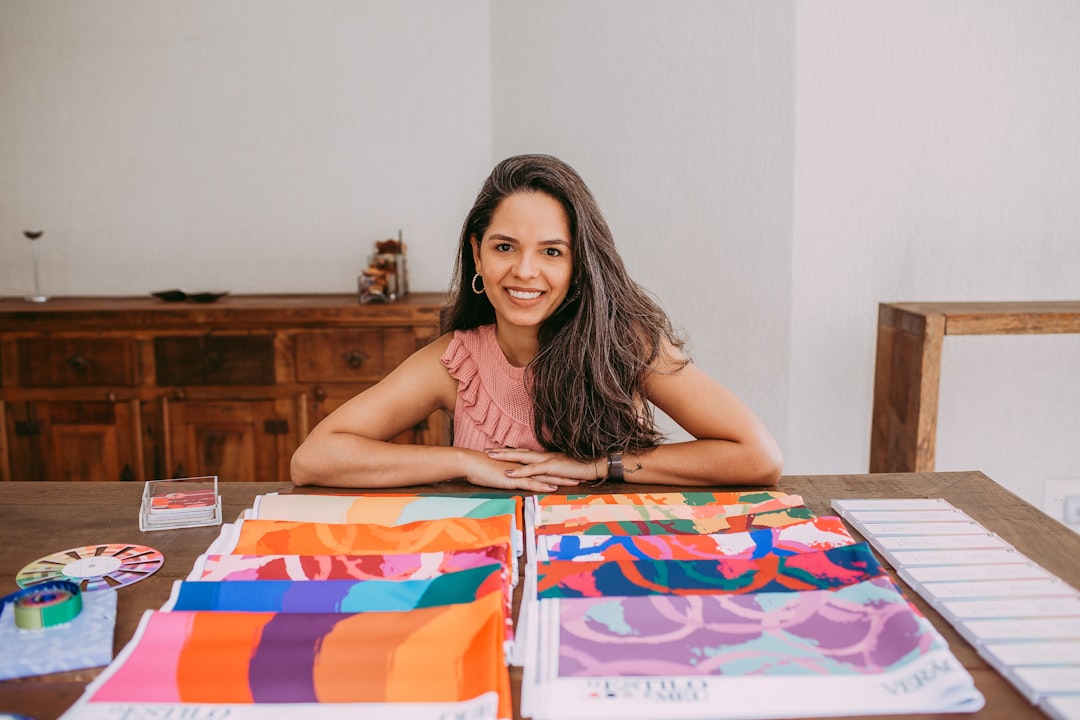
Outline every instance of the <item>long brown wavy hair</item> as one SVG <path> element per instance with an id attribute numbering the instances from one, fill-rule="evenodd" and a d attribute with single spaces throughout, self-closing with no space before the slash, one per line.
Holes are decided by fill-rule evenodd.
<path id="1" fill-rule="evenodd" d="M 534 406 L 534 426 L 538 440 L 546 448 L 585 462 L 615 452 L 633 452 L 653 447 L 664 440 L 645 395 L 644 379 L 657 364 L 671 370 L 671 358 L 660 358 L 666 343 L 679 350 L 684 346 L 667 316 L 649 294 L 630 278 L 616 249 L 614 239 L 592 193 L 572 167 L 548 155 L 520 155 L 501 161 L 487 178 L 463 224 L 449 299 L 440 316 L 440 333 L 495 323 L 494 309 L 486 296 L 472 293 L 470 283 L 476 271 L 471 239 L 482 239 L 500 202 L 509 195 L 524 192 L 542 192 L 562 203 L 569 221 L 573 267 L 567 301 L 538 328 L 539 351 L 525 372 Z"/>

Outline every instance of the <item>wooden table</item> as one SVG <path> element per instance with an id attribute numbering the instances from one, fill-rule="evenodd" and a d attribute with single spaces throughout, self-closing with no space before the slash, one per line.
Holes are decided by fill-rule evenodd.
<path id="1" fill-rule="evenodd" d="M 925 472 L 934 471 L 938 396 L 943 340 L 948 335 L 1068 334 L 1080 333 L 1080 301 L 1060 302 L 974 302 L 882 303 L 879 308 L 869 470 L 873 473 L 894 472 Z"/>
<path id="2" fill-rule="evenodd" d="M 114 651 L 119 651 L 133 635 L 143 610 L 160 607 L 167 599 L 173 581 L 187 576 L 195 559 L 219 533 L 216 527 L 140 533 L 137 518 L 142 486 L 138 483 L 24 483 L 0 483 L 0 537 L 4 551 L 0 559 L 0 593 L 5 595 L 18 589 L 13 578 L 24 565 L 54 552 L 96 543 L 134 543 L 152 546 L 165 554 L 166 564 L 151 578 L 120 589 Z M 919 497 L 944 498 L 1014 545 L 1017 549 L 1075 587 L 1080 587 L 1080 537 L 979 472 L 861 475 L 786 476 L 779 482 L 779 490 L 800 494 L 817 515 L 833 514 L 828 503 L 834 498 L 886 498 Z M 972 647 L 913 591 L 907 594 L 943 634 L 957 658 L 968 669 L 986 700 L 986 707 L 972 716 L 980 719 L 1009 720 L 1044 717 L 978 656 Z M 81 694 L 86 684 L 100 673 L 100 668 L 0 682 L 0 712 L 20 713 L 39 720 L 49 720 L 62 714 Z M 221 483 L 225 519 L 235 518 L 260 493 L 292 490 L 292 485 L 277 483 Z M 417 487 L 423 492 L 455 492 L 476 490 L 463 482 Z M 511 670 L 515 694 L 514 708 L 520 707 L 516 695 L 521 679 L 520 667 Z M 627 491 L 668 489 L 657 486 L 625 485 Z M 305 488 L 296 492 L 326 492 L 316 488 Z M 957 715 L 911 716 L 953 718 Z"/>

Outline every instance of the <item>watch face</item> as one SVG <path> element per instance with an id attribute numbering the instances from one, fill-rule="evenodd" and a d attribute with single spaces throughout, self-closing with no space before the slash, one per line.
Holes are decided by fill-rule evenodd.
<path id="1" fill-rule="evenodd" d="M 53 580 L 68 580 L 76 583 L 83 592 L 120 587 L 137 582 L 153 574 L 164 564 L 164 556 L 157 550 L 146 546 L 125 544 L 106 544 L 74 548 L 52 554 L 30 563 L 20 570 L 16 577 L 17 584 L 22 588 Z"/>

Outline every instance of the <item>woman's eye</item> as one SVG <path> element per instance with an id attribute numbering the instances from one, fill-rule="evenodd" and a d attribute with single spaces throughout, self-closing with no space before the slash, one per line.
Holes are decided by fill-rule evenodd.
<path id="1" fill-rule="evenodd" d="M 500 253 L 505 252 L 509 252 L 511 249 L 511 245 L 508 243 L 499 243 L 494 246 L 495 250 Z"/>
<path id="2" fill-rule="evenodd" d="M 548 247 L 550 248 L 545 248 L 544 253 L 550 257 L 559 257 L 563 254 L 561 250 L 553 247 Z"/>

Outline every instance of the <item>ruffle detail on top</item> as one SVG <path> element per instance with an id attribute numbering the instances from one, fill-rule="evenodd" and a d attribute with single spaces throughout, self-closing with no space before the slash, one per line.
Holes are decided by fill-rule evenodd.
<path id="1" fill-rule="evenodd" d="M 531 400 L 525 387 L 524 370 L 511 365 L 497 344 L 494 324 L 465 331 L 456 331 L 441 360 L 458 384 L 454 416 L 454 445 L 480 451 L 498 447 L 513 447 L 541 450 L 533 429 Z"/>

